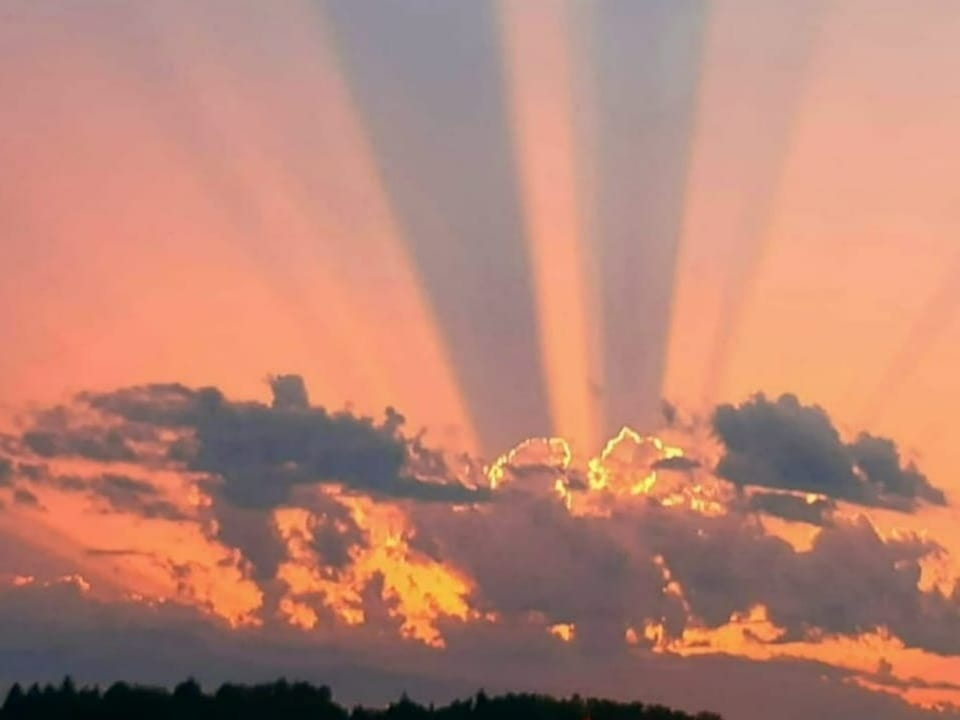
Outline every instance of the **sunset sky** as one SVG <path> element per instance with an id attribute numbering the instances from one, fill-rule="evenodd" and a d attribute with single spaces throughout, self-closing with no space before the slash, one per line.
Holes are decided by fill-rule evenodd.
<path id="1" fill-rule="evenodd" d="M 745 719 L 960 716 L 960 376 L 960 4 L 946 0 L 275 0 L 0 0 L 0 636 L 0 693 L 15 680 L 137 681 L 303 679 L 329 683 L 343 700 L 380 702 L 405 690 L 420 700 L 441 700 L 481 688 L 612 695 Z"/>

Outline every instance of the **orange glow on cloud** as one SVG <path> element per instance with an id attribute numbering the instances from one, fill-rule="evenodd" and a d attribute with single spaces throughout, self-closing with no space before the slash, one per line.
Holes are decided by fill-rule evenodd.
<path id="1" fill-rule="evenodd" d="M 550 634 L 566 643 L 570 643 L 575 639 L 576 629 L 574 624 L 565 623 L 553 624 L 548 629 Z"/>
<path id="2" fill-rule="evenodd" d="M 261 591 L 239 571 L 237 553 L 206 537 L 200 525 L 193 522 L 140 518 L 128 513 L 98 511 L 76 495 L 47 490 L 37 492 L 44 512 L 32 513 L 29 519 L 32 526 L 45 526 L 42 533 L 31 532 L 21 535 L 30 543 L 57 554 L 66 550 L 70 561 L 95 582 L 97 591 L 112 587 L 111 596 L 124 595 L 161 600 L 170 599 L 191 604 L 233 626 L 254 625 L 260 623 L 253 615 L 261 608 Z M 15 532 L 18 521 L 26 519 L 22 515 L 17 519 L 4 521 L 4 527 Z M 48 546 L 41 539 L 47 535 L 51 541 Z M 83 556 L 86 551 L 97 551 L 94 555 Z"/>
<path id="3" fill-rule="evenodd" d="M 349 625 L 361 625 L 366 619 L 363 604 L 364 593 L 377 576 L 383 579 L 382 598 L 394 604 L 388 612 L 400 621 L 399 631 L 403 636 L 437 648 L 444 647 L 444 640 L 436 625 L 438 618 L 452 618 L 465 622 L 481 617 L 469 606 L 470 582 L 455 570 L 414 551 L 408 544 L 409 528 L 401 509 L 359 497 L 339 496 L 340 501 L 349 508 L 354 521 L 365 533 L 367 545 L 353 553 L 347 566 L 334 577 L 326 573 L 316 553 L 310 546 L 315 520 L 309 512 L 295 508 L 278 510 L 275 514 L 277 528 L 286 543 L 289 556 L 279 569 L 278 577 L 286 583 L 291 594 L 280 605 L 290 624 L 312 629 L 319 621 L 316 611 L 300 598 L 314 593 L 322 596 L 324 605 L 338 618 Z"/>
<path id="4" fill-rule="evenodd" d="M 884 629 L 852 637 L 826 636 L 812 637 L 805 641 L 784 641 L 785 631 L 770 621 L 765 606 L 755 606 L 746 612 L 733 614 L 727 624 L 716 628 L 687 627 L 680 638 L 669 638 L 660 622 L 647 621 L 643 633 L 655 652 L 685 656 L 724 654 L 761 661 L 786 658 L 821 662 L 855 672 L 854 682 L 900 695 L 910 702 L 927 707 L 951 703 L 960 705 L 960 689 L 910 687 L 913 678 L 921 677 L 928 683 L 954 683 L 960 671 L 960 658 L 939 656 L 931 653 L 905 647 L 903 643 Z M 884 679 L 899 681 L 908 687 L 882 683 Z"/>

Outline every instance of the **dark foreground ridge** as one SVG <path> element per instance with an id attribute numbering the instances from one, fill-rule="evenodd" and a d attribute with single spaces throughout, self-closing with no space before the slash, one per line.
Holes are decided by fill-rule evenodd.
<path id="1" fill-rule="evenodd" d="M 206 694 L 193 679 L 182 683 L 171 692 L 164 688 L 137 686 L 119 682 L 102 692 L 98 687 L 77 688 L 68 677 L 59 687 L 31 685 L 26 691 L 18 683 L 12 687 L 0 712 L 2 720 L 18 718 L 112 718 L 130 720 L 169 718 L 180 720 L 221 718 L 235 720 L 246 718 L 300 718 L 314 720 L 668 720 L 722 720 L 713 713 L 690 714 L 640 702 L 623 703 L 599 699 L 583 699 L 576 695 L 566 699 L 530 694 L 513 694 L 489 698 L 482 690 L 470 698 L 441 706 L 422 706 L 404 696 L 386 708 L 343 707 L 334 702 L 330 688 L 301 682 L 291 683 L 284 680 L 253 686 L 223 684 L 214 694 Z"/>

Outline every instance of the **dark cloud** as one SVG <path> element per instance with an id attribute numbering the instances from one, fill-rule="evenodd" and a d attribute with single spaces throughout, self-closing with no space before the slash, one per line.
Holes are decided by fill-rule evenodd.
<path id="1" fill-rule="evenodd" d="M 13 472 L 13 463 L 8 459 L 0 456 L 0 488 L 9 485 Z"/>
<path id="2" fill-rule="evenodd" d="M 228 546 L 236 548 L 242 552 L 245 562 L 249 564 L 254 579 L 260 582 L 266 582 L 275 577 L 278 566 L 284 560 L 286 553 L 285 547 L 268 513 L 260 509 L 240 507 L 226 503 L 218 503 L 215 508 L 218 525 L 217 538 Z"/>
<path id="3" fill-rule="evenodd" d="M 120 548 L 86 548 L 85 553 L 92 557 L 151 557 L 152 555 L 143 551 L 139 550 Z"/>
<path id="4" fill-rule="evenodd" d="M 413 509 L 416 533 L 433 545 L 434 554 L 465 570 L 477 583 L 479 604 L 508 618 L 521 619 L 532 613 L 542 613 L 548 623 L 576 623 L 583 646 L 601 654 L 624 652 L 623 633 L 628 625 L 642 627 L 645 617 L 674 617 L 682 628 L 682 611 L 675 598 L 663 597 L 661 573 L 648 552 L 636 543 L 636 518 L 624 516 L 606 517 L 578 517 L 570 515 L 559 501 L 532 486 L 532 476 L 523 484 L 508 486 L 490 505 L 477 507 L 454 515 L 427 507 Z M 552 483 L 552 473 L 542 472 L 541 479 L 548 488 Z"/>
<path id="5" fill-rule="evenodd" d="M 646 520 L 647 534 L 656 533 L 657 547 L 685 592 L 693 614 L 715 627 L 724 624 L 734 612 L 743 612 L 757 603 L 766 607 L 773 622 L 786 630 L 788 639 L 805 639 L 811 632 L 850 635 L 887 628 L 908 645 L 946 654 L 960 653 L 960 601 L 936 591 L 918 588 L 923 560 L 941 554 L 942 548 L 915 537 L 884 540 L 867 520 L 826 527 L 818 534 L 810 551 L 797 551 L 778 538 L 765 534 L 762 527 L 735 515 L 683 523 L 674 514 L 658 512 Z"/>
<path id="6" fill-rule="evenodd" d="M 672 403 L 664 399 L 661 402 L 661 414 L 665 423 L 668 427 L 672 426 L 677 422 L 678 416 L 678 411 L 676 406 Z"/>
<path id="7" fill-rule="evenodd" d="M 270 384 L 273 394 L 272 408 L 283 410 L 307 410 L 309 406 L 309 399 L 304 381 L 300 376 L 287 374 L 270 377 Z"/>
<path id="8" fill-rule="evenodd" d="M 21 462 L 16 464 L 16 473 L 23 478 L 33 482 L 38 482 L 43 480 L 48 474 L 48 469 L 45 465 L 32 463 Z"/>
<path id="9" fill-rule="evenodd" d="M 804 497 L 782 493 L 757 492 L 749 495 L 748 504 L 750 509 L 786 520 L 820 526 L 832 524 L 832 515 L 836 508 L 836 504 L 833 500 L 817 498 L 811 501 Z"/>
<path id="10" fill-rule="evenodd" d="M 945 654 L 960 654 L 960 605 L 957 598 L 944 596 L 938 590 L 919 590 L 923 559 L 941 554 L 942 548 L 916 537 L 883 540 L 865 518 L 857 523 L 826 528 L 816 537 L 810 553 L 793 553 L 788 563 L 777 569 L 777 583 L 767 581 L 757 594 L 767 605 L 774 620 L 790 630 L 796 638 L 812 627 L 829 633 L 850 634 L 886 627 L 909 646 Z M 838 575 L 837 568 L 850 569 Z"/>
<path id="11" fill-rule="evenodd" d="M 713 416 L 713 429 L 723 444 L 725 452 L 716 469 L 720 476 L 739 485 L 751 485 L 821 494 L 837 499 L 868 506 L 878 506 L 912 511 L 920 500 L 943 506 L 946 502 L 943 492 L 933 486 L 913 465 L 901 467 L 899 454 L 893 441 L 862 434 L 853 444 L 845 444 L 826 412 L 818 406 L 802 405 L 794 395 L 783 395 L 773 402 L 761 394 L 738 406 L 726 405 L 718 407 Z"/>
<path id="12" fill-rule="evenodd" d="M 932 486 L 926 477 L 911 463 L 903 467 L 898 449 L 893 441 L 863 433 L 847 447 L 856 466 L 861 470 L 867 481 L 881 488 L 884 494 L 905 499 L 909 504 L 920 499 L 935 505 L 943 506 L 947 504 L 944 492 Z"/>
<path id="13" fill-rule="evenodd" d="M 404 416 L 388 407 L 381 422 L 346 412 L 331 413 L 321 407 L 311 406 L 303 379 L 295 375 L 278 375 L 268 379 L 274 396 L 271 404 L 230 401 L 215 387 L 192 389 L 180 384 L 153 384 L 100 393 L 78 394 L 76 406 L 40 414 L 35 423 L 44 428 L 47 455 L 75 454 L 81 438 L 116 438 L 116 448 L 131 447 L 119 441 L 134 437 L 141 465 L 201 473 L 206 488 L 213 496 L 218 539 L 241 551 L 257 581 L 268 583 L 286 554 L 268 511 L 292 502 L 300 489 L 327 484 L 386 499 L 455 504 L 485 501 L 489 492 L 464 485 L 450 471 L 442 455 L 425 447 L 420 436 L 409 438 L 403 435 Z M 48 478 L 44 481 L 62 490 L 86 493 L 107 503 L 112 510 L 133 513 L 147 518 L 184 519 L 184 511 L 164 497 L 150 482 L 114 472 L 93 479 L 64 475 Z M 347 562 L 351 549 L 363 543 L 358 531 L 343 511 L 328 503 L 317 526 L 316 549 L 331 573 Z M 126 452 L 101 453 L 103 462 L 127 458 Z M 110 433 L 99 429 L 92 421 L 97 416 Z"/>
<path id="14" fill-rule="evenodd" d="M 130 512 L 147 518 L 164 519 L 175 521 L 186 519 L 187 515 L 173 503 L 163 498 L 159 490 L 150 482 L 121 475 L 106 474 L 90 482 L 88 487 L 97 495 L 107 501 L 113 510 L 121 512 Z"/>
<path id="15" fill-rule="evenodd" d="M 431 456 L 417 438 L 408 439 L 399 431 L 404 418 L 390 408 L 381 423 L 345 412 L 331 413 L 321 407 L 311 406 L 301 377 L 283 374 L 269 379 L 274 396 L 272 404 L 228 401 L 216 388 L 192 389 L 179 384 L 153 384 L 103 393 L 84 393 L 77 398 L 80 405 L 103 415 L 105 429 L 92 424 L 73 426 L 66 408 L 59 412 L 55 421 L 42 415 L 22 439 L 29 449 L 43 457 L 78 456 L 105 461 L 139 459 L 130 442 L 131 437 L 143 444 L 163 443 L 167 463 L 181 464 L 216 479 L 216 491 L 224 500 L 243 508 L 273 508 L 287 501 L 293 487 L 318 483 L 333 483 L 376 496 L 448 503 L 463 503 L 484 500 L 484 493 L 443 475 L 426 482 L 408 469 L 411 461 L 437 469 L 439 456 Z M 164 430 L 177 432 L 177 441 L 160 440 Z"/>
<path id="16" fill-rule="evenodd" d="M 123 435 L 116 430 L 93 426 L 34 429 L 23 434 L 23 442 L 33 452 L 42 458 L 67 457 L 78 457 L 98 461 L 119 461 L 128 462 L 137 460 L 137 454 Z"/>
<path id="17" fill-rule="evenodd" d="M 91 483 L 88 479 L 74 475 L 64 475 L 60 476 L 51 476 L 43 480 L 58 489 L 68 492 L 82 492 L 91 488 Z"/>
<path id="18" fill-rule="evenodd" d="M 313 547 L 321 561 L 321 568 L 336 573 L 349 564 L 353 551 L 368 546 L 366 534 L 357 524 L 348 508 L 336 498 L 324 493 L 312 497 L 301 505 L 310 509 L 316 521 L 316 525 L 313 529 Z"/>
<path id="19" fill-rule="evenodd" d="M 142 427 L 178 428 L 196 425 L 202 416 L 215 410 L 225 401 L 221 392 L 212 386 L 194 389 L 178 383 L 155 383 L 119 389 L 104 393 L 82 393 L 77 396 L 78 401 L 109 416 L 114 416 Z"/>
<path id="20" fill-rule="evenodd" d="M 28 489 L 20 487 L 15 489 L 13 495 L 14 502 L 20 505 L 36 508 L 40 508 L 40 502 L 38 497 Z"/>
<path id="21" fill-rule="evenodd" d="M 533 471 L 522 482 L 509 485 L 490 504 L 452 515 L 424 507 L 414 509 L 415 532 L 430 553 L 464 569 L 476 581 L 478 601 L 510 618 L 537 611 L 552 623 L 576 623 L 578 643 L 601 654 L 622 652 L 625 627 L 642 627 L 647 619 L 658 619 L 675 638 L 692 624 L 713 628 L 725 625 L 732 616 L 762 604 L 788 639 L 805 639 L 812 633 L 850 635 L 886 628 L 912 646 L 946 654 L 960 653 L 960 598 L 919 588 L 923 561 L 940 557 L 943 551 L 938 545 L 912 536 L 883 539 L 866 519 L 850 521 L 832 517 L 833 502 L 766 493 L 730 505 L 724 515 L 706 516 L 680 506 L 663 506 L 654 498 L 620 496 L 600 515 L 571 516 L 555 498 L 537 488 Z M 755 515 L 759 512 L 822 526 L 810 550 L 800 551 L 768 532 Z M 667 592 L 665 570 L 682 590 L 683 602 L 676 593 Z M 552 487 L 554 473 L 540 470 L 542 487 Z"/>
<path id="22" fill-rule="evenodd" d="M 684 456 L 677 456 L 679 457 L 663 458 L 656 461 L 652 464 L 651 469 L 658 470 L 690 471 L 701 467 L 701 463 L 694 459 Z"/>
<path id="23" fill-rule="evenodd" d="M 480 498 L 477 493 L 462 486 L 423 482 L 406 473 L 407 443 L 402 437 L 385 426 L 344 413 L 330 415 L 324 409 L 280 410 L 255 404 L 224 405 L 197 424 L 195 452 L 188 462 L 190 469 L 214 474 L 224 479 L 220 491 L 230 502 L 243 507 L 274 507 L 285 502 L 293 486 L 330 481 L 377 496 L 448 502 L 469 502 Z"/>
<path id="24" fill-rule="evenodd" d="M 23 478 L 38 485 L 53 488 L 62 492 L 85 494 L 91 499 L 104 502 L 111 511 L 125 513 L 132 513 L 146 518 L 170 520 L 174 521 L 187 519 L 187 515 L 175 504 L 166 498 L 158 487 L 149 481 L 115 473 L 105 473 L 90 477 L 75 475 L 61 475 L 51 474 L 48 469 L 42 466 L 30 465 L 24 466 L 30 471 L 22 474 L 20 465 L 17 470 Z"/>

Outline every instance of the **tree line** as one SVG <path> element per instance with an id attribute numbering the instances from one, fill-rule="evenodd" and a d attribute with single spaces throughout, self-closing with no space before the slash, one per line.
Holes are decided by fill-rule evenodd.
<path id="1" fill-rule="evenodd" d="M 253 685 L 225 684 L 211 694 L 205 692 L 193 678 L 177 685 L 172 692 L 165 688 L 134 685 L 118 681 L 103 692 L 98 686 L 78 688 L 68 676 L 59 686 L 32 684 L 25 691 L 19 683 L 12 686 L 0 711 L 0 720 L 66 719 L 155 720 L 168 719 L 235 720 L 273 718 L 312 720 L 722 720 L 713 713 L 690 714 L 660 706 L 581 697 L 559 698 L 535 694 L 513 694 L 491 697 L 482 691 L 471 697 L 440 706 L 418 704 L 405 695 L 385 708 L 352 707 L 348 709 L 336 703 L 329 687 L 281 680 L 272 683 Z"/>

